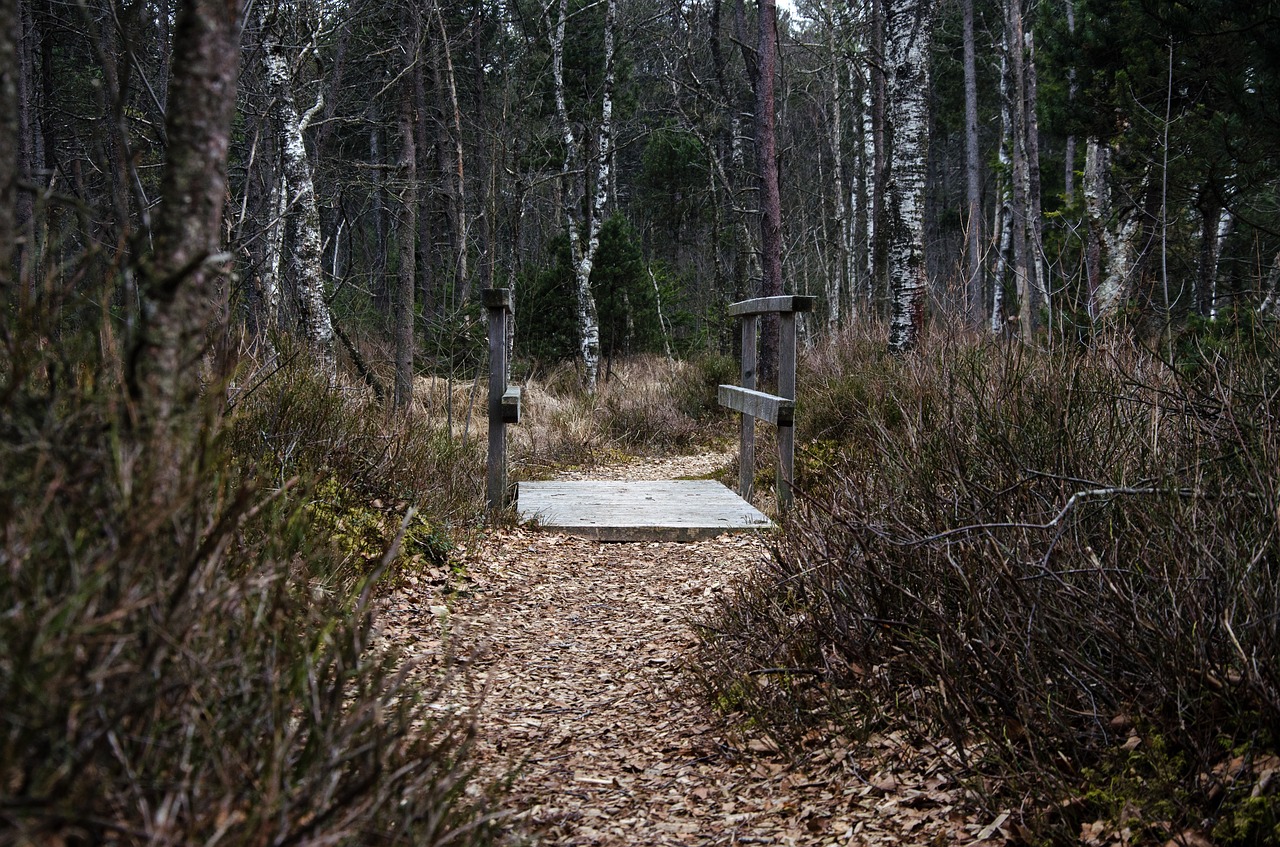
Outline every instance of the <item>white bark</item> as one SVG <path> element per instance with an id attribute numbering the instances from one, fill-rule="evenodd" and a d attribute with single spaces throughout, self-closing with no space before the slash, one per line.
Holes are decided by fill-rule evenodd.
<path id="1" fill-rule="evenodd" d="M 828 331 L 833 332 L 841 325 L 841 303 L 852 282 L 852 229 L 850 225 L 843 178 L 843 100 L 844 94 L 841 77 L 843 68 L 837 53 L 836 30 L 836 7 L 834 1 L 828 5 L 828 45 L 832 91 L 832 115 L 830 123 L 830 143 L 832 151 L 832 187 L 835 202 L 834 223 L 837 230 L 838 244 L 836 267 L 826 275 L 827 323 Z"/>
<path id="2" fill-rule="evenodd" d="M 601 109 L 601 120 L 596 155 L 595 191 L 587 220 L 581 220 L 581 201 L 586 192 L 585 163 L 580 161 L 580 146 L 569 118 L 564 85 L 564 44 L 568 12 L 566 0 L 559 0 L 556 25 L 551 27 L 549 6 L 544 16 L 551 39 L 553 79 L 557 116 L 565 149 L 562 171 L 565 215 L 575 279 L 579 348 L 584 368 L 584 383 L 588 391 L 594 392 L 598 381 L 600 338 L 597 306 L 589 284 L 607 202 L 612 152 L 612 92 L 614 81 L 614 32 L 616 16 L 616 0 L 607 0 L 604 34 L 605 70 Z M 569 185 L 570 175 L 576 170 L 580 175 Z"/>
<path id="3" fill-rule="evenodd" d="M 1280 253 L 1277 253 L 1274 259 L 1264 287 L 1264 296 L 1258 310 L 1260 315 L 1265 318 L 1273 318 L 1280 303 L 1280 260 Z"/>
<path id="4" fill-rule="evenodd" d="M 1212 283 L 1209 293 L 1209 307 L 1208 316 L 1212 321 L 1218 317 L 1218 312 L 1220 281 L 1222 274 L 1222 264 L 1221 259 L 1226 242 L 1234 227 L 1234 217 L 1228 209 L 1223 208 L 1219 212 L 1212 249 L 1212 259 L 1210 270 Z"/>
<path id="5" fill-rule="evenodd" d="M 1003 298 L 1005 280 L 1009 263 L 1009 256 L 1012 245 L 1012 218 L 1013 214 L 1010 178 L 1012 167 L 1011 149 L 1013 142 L 1012 118 L 1010 112 L 1009 79 L 1006 54 L 1001 55 L 1001 132 L 998 153 L 999 168 L 997 173 L 993 242 L 995 246 L 994 265 L 992 271 L 992 306 L 990 328 L 993 335 L 1003 333 L 1005 319 Z"/>
<path id="6" fill-rule="evenodd" d="M 1132 205 L 1115 212 L 1112 207 L 1109 179 L 1110 151 L 1095 138 L 1089 138 L 1087 146 L 1084 179 L 1084 193 L 1091 236 L 1097 246 L 1090 248 L 1090 261 L 1099 267 L 1090 269 L 1090 274 L 1100 279 L 1092 295 L 1090 313 L 1095 321 L 1104 322 L 1114 319 L 1129 297 L 1137 256 L 1136 240 L 1139 233 L 1139 211 Z"/>
<path id="7" fill-rule="evenodd" d="M 888 200 L 889 248 L 892 306 L 889 343 L 892 351 L 904 351 L 915 343 L 922 326 L 927 284 L 924 250 L 924 197 L 929 131 L 929 56 L 932 20 L 932 0 L 889 0 L 886 30 L 886 63 L 890 77 L 889 147 L 892 157 L 890 164 L 891 181 Z"/>
<path id="8" fill-rule="evenodd" d="M 333 330 L 324 290 L 319 216 L 310 161 L 307 155 L 303 135 L 306 120 L 298 111 L 293 94 L 290 68 L 277 30 L 278 16 L 270 5 L 264 5 L 262 10 L 264 75 L 272 101 L 272 115 L 278 135 L 281 151 L 281 165 L 287 191 L 285 224 L 288 253 L 286 265 L 296 290 L 303 331 L 318 354 L 323 372 L 331 378 L 336 374 Z M 314 114 L 322 104 L 318 103 L 305 118 Z"/>

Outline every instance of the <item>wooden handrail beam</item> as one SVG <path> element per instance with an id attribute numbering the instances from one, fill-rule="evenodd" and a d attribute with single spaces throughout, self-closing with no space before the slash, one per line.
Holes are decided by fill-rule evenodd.
<path id="1" fill-rule="evenodd" d="M 816 298 L 812 296 L 796 295 L 784 295 L 771 297 L 757 298 L 738 302 L 728 306 L 727 311 L 728 316 L 744 316 L 770 313 L 805 312 L 810 312 L 814 310 L 816 303 Z"/>
<path id="2" fill-rule="evenodd" d="M 751 389 L 722 384 L 718 388 L 718 399 L 720 405 L 749 416 L 780 426 L 791 426 L 794 422 L 795 401 Z"/>

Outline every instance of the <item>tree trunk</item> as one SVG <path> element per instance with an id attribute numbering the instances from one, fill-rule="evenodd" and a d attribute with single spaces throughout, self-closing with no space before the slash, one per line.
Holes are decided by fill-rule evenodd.
<path id="1" fill-rule="evenodd" d="M 1038 85 L 1035 58 L 1034 31 L 1026 30 L 1024 34 L 1024 64 L 1026 79 L 1026 99 L 1024 104 L 1027 187 L 1028 251 L 1030 255 L 1032 275 L 1031 281 L 1036 303 L 1044 305 L 1048 324 L 1052 329 L 1053 317 L 1053 305 L 1050 295 L 1043 243 L 1043 222 L 1037 98 Z"/>
<path id="2" fill-rule="evenodd" d="M 469 248 L 465 190 L 464 156 L 461 117 L 451 50 L 439 2 L 432 2 L 439 40 L 440 58 L 441 112 L 448 116 L 449 166 L 447 174 L 447 206 L 453 252 L 454 289 L 458 304 L 466 304 L 470 298 L 470 279 L 468 267 Z"/>
<path id="3" fill-rule="evenodd" d="M 264 76 L 273 105 L 272 116 L 280 146 L 282 170 L 287 186 L 286 245 L 288 275 L 295 292 L 304 334 L 317 353 L 322 372 L 331 380 L 336 376 L 334 334 L 324 291 L 323 260 L 320 220 L 311 165 L 304 142 L 303 133 L 310 118 L 323 107 L 322 99 L 305 116 L 299 114 L 292 91 L 292 77 L 281 39 L 283 6 L 275 8 L 264 4 L 262 11 Z"/>
<path id="4" fill-rule="evenodd" d="M 974 28 L 974 0 L 962 0 L 963 24 L 963 60 L 965 104 L 965 161 L 967 206 L 966 235 L 966 312 L 968 323 L 976 328 L 981 326 L 983 319 L 983 296 L 984 282 L 982 272 L 983 261 L 982 252 L 981 176 L 979 167 L 978 108 Z"/>
<path id="5" fill-rule="evenodd" d="M 1005 0 L 1005 21 L 1004 48 L 1009 76 L 1010 110 L 1012 121 L 1011 147 L 1012 167 L 1012 213 L 1013 271 L 1018 302 L 1018 332 L 1022 338 L 1029 339 L 1034 331 L 1034 311 L 1029 238 L 1029 192 L 1030 180 L 1027 157 L 1027 86 L 1023 47 L 1024 37 L 1021 0 Z"/>
<path id="6" fill-rule="evenodd" d="M 835 268 L 829 269 L 827 275 L 826 296 L 828 303 L 827 324 L 829 333 L 839 329 L 842 321 L 841 306 L 852 285 L 852 228 L 849 217 L 845 191 L 844 166 L 843 104 L 845 92 L 842 82 L 843 64 L 838 55 L 836 37 L 836 5 L 830 2 L 827 9 L 830 19 L 828 23 L 828 59 L 830 63 L 832 109 L 830 141 L 832 152 L 832 189 L 834 196 L 834 225 L 836 229 L 837 248 Z"/>
<path id="7" fill-rule="evenodd" d="M 1065 141 L 1064 158 L 1064 195 L 1069 203 L 1074 200 L 1075 180 L 1074 166 L 1076 157 L 1076 138 L 1074 134 L 1068 134 Z M 1075 66 L 1070 66 L 1067 71 L 1068 87 L 1068 101 L 1069 109 L 1073 108 L 1078 90 Z M 1068 36 L 1074 36 L 1076 31 L 1075 8 L 1075 0 L 1065 0 L 1065 8 Z"/>
<path id="8" fill-rule="evenodd" d="M 160 209 L 153 232 L 153 248 L 143 265 L 143 323 L 129 357 L 128 382 L 147 439 L 148 493 L 154 503 L 173 503 L 183 464 L 189 459 L 177 413 L 194 409 L 200 386 L 195 371 L 205 347 L 205 330 L 220 308 L 215 301 L 215 287 L 229 259 L 219 253 L 224 198 L 227 191 L 227 165 L 239 62 L 239 3 L 222 0 L 182 0 L 178 8 L 173 68 L 168 97 L 166 161 L 161 175 Z"/>
<path id="9" fill-rule="evenodd" d="M 760 212 L 762 273 L 759 297 L 780 296 L 783 291 L 781 248 L 781 211 L 775 119 L 776 33 L 776 8 L 774 0 L 760 0 L 758 11 L 757 70 L 755 100 L 755 131 L 757 164 L 760 174 L 759 208 Z M 766 315 L 762 321 L 758 366 L 761 383 L 770 386 L 777 378 L 780 323 L 777 315 Z"/>
<path id="10" fill-rule="evenodd" d="M 872 152 L 871 211 L 868 221 L 871 273 L 869 296 L 873 302 L 879 302 L 887 288 L 889 262 L 888 257 L 888 224 L 886 220 L 889 173 L 888 102 L 888 84 L 886 42 L 886 0 L 869 0 L 871 63 L 869 101 L 870 108 Z"/>
<path id="11" fill-rule="evenodd" d="M 890 0 L 886 31 L 887 65 L 891 72 L 891 107 L 889 124 L 892 179 L 888 208 L 892 306 L 889 343 L 891 350 L 898 353 L 908 350 L 916 343 L 923 326 L 927 281 L 924 247 L 924 197 L 929 134 L 929 57 L 932 22 L 932 0 Z"/>
<path id="12" fill-rule="evenodd" d="M 414 372 L 415 320 L 414 297 L 417 278 L 415 262 L 416 248 L 417 177 L 415 140 L 416 132 L 414 109 L 415 94 L 412 75 L 408 74 L 401 86 L 399 126 L 401 145 L 399 176 L 401 181 L 399 226 L 397 239 L 399 256 L 393 312 L 395 353 L 395 369 L 393 403 L 396 409 L 405 409 L 411 404 Z M 405 54 L 413 62 L 418 43 L 416 35 Z M 412 14 L 415 25 L 419 16 L 417 8 L 413 7 Z"/>
<path id="13" fill-rule="evenodd" d="M 563 70 L 567 16 L 567 0 L 560 0 L 556 24 L 551 26 L 549 6 L 545 11 L 545 21 L 551 40 L 553 80 L 557 117 L 565 149 L 561 175 L 564 192 L 564 207 L 574 273 L 580 355 L 584 368 L 584 385 L 590 393 L 595 391 L 599 370 L 600 337 L 597 307 L 590 286 L 590 279 L 607 202 L 612 148 L 612 91 L 615 77 L 614 60 L 614 35 L 616 16 L 616 0 L 607 0 L 604 36 L 604 83 L 601 99 L 601 120 L 596 155 L 595 192 L 584 222 L 581 211 L 586 192 L 585 161 L 581 161 L 580 147 L 568 114 Z M 576 164 L 580 177 L 570 180 Z"/>
<path id="14" fill-rule="evenodd" d="M 1099 316 L 1096 310 L 1098 291 L 1102 284 L 1105 230 L 1110 212 L 1110 203 L 1108 149 L 1096 138 L 1091 137 L 1086 140 L 1086 157 L 1083 175 L 1083 190 L 1087 223 L 1085 256 L 1086 270 L 1086 291 L 1089 314 L 1096 321 Z"/>
<path id="15" fill-rule="evenodd" d="M 18 34 L 20 17 L 19 0 L 0 0 L 0 314 L 8 316 L 11 305 L 18 300 L 18 276 L 13 265 L 18 195 L 18 164 L 20 151 Z M 7 337 L 9 323 L 0 320 L 0 344 L 8 344 L 12 340 Z"/>

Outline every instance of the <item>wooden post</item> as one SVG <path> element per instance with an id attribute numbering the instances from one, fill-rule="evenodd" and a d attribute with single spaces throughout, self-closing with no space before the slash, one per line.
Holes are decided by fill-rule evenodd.
<path id="1" fill-rule="evenodd" d="M 779 377 L 778 396 L 794 402 L 796 394 L 797 341 L 796 336 L 796 312 L 788 311 L 781 314 L 781 329 L 779 345 Z M 776 483 L 776 490 L 779 513 L 786 511 L 793 502 L 794 466 L 794 425 L 792 421 L 778 422 L 779 461 Z"/>
<path id="2" fill-rule="evenodd" d="M 744 413 L 740 417 L 740 497 L 750 503 L 754 479 L 755 451 L 754 416 Z M 755 390 L 757 382 L 757 339 L 760 316 L 753 314 L 742 317 L 741 361 L 741 387 Z"/>
<path id="3" fill-rule="evenodd" d="M 488 466 L 486 496 L 487 507 L 492 511 L 498 511 L 507 504 L 506 450 L 506 417 L 503 413 L 503 398 L 507 388 L 507 323 L 512 309 L 510 289 L 484 289 L 482 297 L 488 313 L 489 379 L 488 410 Z"/>
<path id="4" fill-rule="evenodd" d="M 754 440 L 754 424 L 756 417 L 778 426 L 779 461 L 777 467 L 776 490 L 779 513 L 786 511 L 794 501 L 794 424 L 797 354 L 797 313 L 813 311 L 815 300 L 812 296 L 783 295 L 741 301 L 728 306 L 728 316 L 742 318 L 742 366 L 740 387 L 721 385 L 718 391 L 720 405 L 740 411 L 740 495 L 745 500 L 749 500 L 753 486 L 755 445 Z M 757 382 L 757 337 L 761 315 L 780 314 L 778 395 L 766 394 L 755 390 Z"/>

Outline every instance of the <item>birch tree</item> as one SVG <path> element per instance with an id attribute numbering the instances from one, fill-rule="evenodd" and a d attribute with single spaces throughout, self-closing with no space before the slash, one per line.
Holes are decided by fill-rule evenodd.
<path id="1" fill-rule="evenodd" d="M 299 113 L 293 91 L 293 72 L 281 38 L 288 28 L 284 13 L 295 8 L 282 2 L 276 6 L 265 2 L 260 13 L 264 78 L 271 103 L 272 120 L 277 133 L 286 198 L 282 204 L 285 209 L 285 266 L 296 297 L 303 332 L 317 354 L 322 372 L 332 378 L 336 373 L 333 329 L 324 287 L 322 243 L 313 172 L 303 134 L 311 120 L 323 107 L 322 96 L 306 114 Z"/>
<path id="2" fill-rule="evenodd" d="M 600 123 L 594 160 L 595 170 L 594 190 L 589 204 L 585 202 L 588 190 L 586 175 L 588 164 L 579 139 L 569 116 L 564 75 L 565 40 L 569 0 L 557 0 L 557 19 L 552 23 L 550 2 L 544 10 L 544 19 L 551 43 L 553 81 L 557 120 L 564 149 L 561 172 L 564 214 L 575 281 L 576 312 L 580 354 L 584 369 L 584 384 L 588 391 L 595 392 L 599 372 L 600 342 L 598 311 L 590 285 L 591 272 L 599 245 L 608 193 L 613 140 L 614 44 L 617 0 L 607 0 L 603 35 L 604 45 L 604 80 L 601 97 Z"/>
<path id="3" fill-rule="evenodd" d="M 886 49 L 885 60 L 889 81 L 890 186 L 887 207 L 891 294 L 890 350 L 901 353 L 915 344 L 922 328 L 928 284 L 924 251 L 924 197 L 929 134 L 929 57 L 933 18 L 932 0 L 888 0 L 885 37 Z"/>

